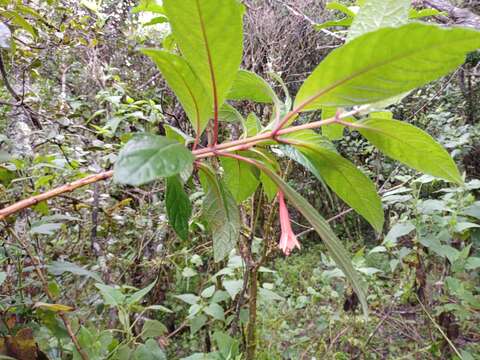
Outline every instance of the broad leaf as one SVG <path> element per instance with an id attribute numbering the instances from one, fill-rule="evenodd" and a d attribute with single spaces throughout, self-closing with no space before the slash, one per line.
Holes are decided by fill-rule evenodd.
<path id="1" fill-rule="evenodd" d="M 338 154 L 313 142 L 293 140 L 290 140 L 297 149 L 299 149 L 308 160 L 309 164 L 315 168 L 322 178 L 335 193 L 358 213 L 362 216 L 378 231 L 382 231 L 384 220 L 384 214 L 381 200 L 378 194 L 375 186 L 367 176 L 357 169 L 355 165 Z"/>
<path id="2" fill-rule="evenodd" d="M 197 134 L 201 134 L 207 125 L 212 112 L 211 101 L 211 96 L 205 89 L 186 61 L 181 57 L 161 50 L 149 49 L 143 49 L 142 52 L 150 57 L 158 67 L 170 87 L 174 91 L 194 128 Z"/>
<path id="3" fill-rule="evenodd" d="M 288 199 L 307 220 L 314 228 L 324 242 L 328 250 L 330 255 L 337 265 L 343 272 L 350 282 L 358 297 L 366 317 L 368 313 L 368 306 L 366 300 L 366 294 L 365 292 L 366 286 L 353 266 L 348 253 L 327 222 L 306 200 L 293 189 L 279 176 L 267 168 L 262 166 L 262 170 L 267 173 L 282 191 Z"/>
<path id="4" fill-rule="evenodd" d="M 305 82 L 301 88 L 296 99 L 294 108 L 298 111 L 318 110 L 323 107 L 340 107 L 372 103 L 393 97 L 430 82 L 452 71 L 464 62 L 466 54 L 480 47 L 480 32 L 462 28 L 444 29 L 437 26 L 414 23 L 397 28 L 387 28 L 363 35 L 330 53 Z"/>
<path id="5" fill-rule="evenodd" d="M 241 228 L 240 215 L 235 200 L 232 195 L 219 178 L 218 180 L 216 176 L 208 167 L 202 166 L 201 168 L 205 176 L 205 179 L 208 184 L 208 192 L 204 200 L 203 207 L 203 213 L 208 223 L 213 236 L 214 261 L 218 262 L 227 257 L 231 250 L 235 249 L 240 233 L 240 226 Z"/>
<path id="6" fill-rule="evenodd" d="M 73 263 L 62 261 L 55 261 L 47 266 L 48 271 L 54 275 L 58 276 L 66 273 L 70 273 L 79 276 L 83 276 L 91 278 L 101 283 L 103 281 L 100 276 L 96 273 L 88 270 Z"/>
<path id="7" fill-rule="evenodd" d="M 250 113 L 247 117 L 245 124 L 246 129 L 246 133 L 243 135 L 246 137 L 252 137 L 258 134 L 262 129 L 262 125 L 260 121 L 257 116 L 253 113 Z"/>
<path id="8" fill-rule="evenodd" d="M 238 122 L 243 125 L 245 121 L 243 117 L 237 109 L 236 109 L 231 105 L 227 103 L 224 103 L 221 107 L 219 111 L 219 120 L 223 122 L 234 123 Z"/>
<path id="9" fill-rule="evenodd" d="M 177 176 L 167 178 L 167 186 L 165 198 L 168 219 L 170 224 L 181 239 L 186 240 L 188 239 L 189 222 L 192 212 L 192 208 L 189 197 L 185 192 L 181 181 L 178 176 Z"/>
<path id="10" fill-rule="evenodd" d="M 235 100 L 239 101 L 244 100 L 250 100 L 255 102 L 271 104 L 272 103 L 279 104 L 280 102 L 276 94 L 267 82 L 263 78 L 252 72 L 244 70 L 239 70 L 227 98 L 230 100 Z"/>
<path id="11" fill-rule="evenodd" d="M 242 58 L 243 46 L 243 7 L 237 0 L 219 0 L 215 1 L 209 0 L 164 0 L 163 4 L 171 25 L 175 39 L 182 53 L 207 91 L 211 94 L 215 106 L 218 110 L 223 103 L 236 77 Z"/>
<path id="12" fill-rule="evenodd" d="M 192 153 L 181 144 L 176 141 L 161 136 L 149 134 L 142 134 L 134 137 L 127 143 L 120 153 L 115 165 L 114 180 L 118 183 L 136 186 L 142 185 L 161 178 L 166 178 L 178 174 L 192 164 L 194 160 Z"/>
<path id="13" fill-rule="evenodd" d="M 152 339 L 148 339 L 145 343 L 138 346 L 133 355 L 133 360 L 166 360 L 167 358 L 165 354 L 158 344 L 156 340 Z"/>
<path id="14" fill-rule="evenodd" d="M 462 184 L 463 180 L 455 163 L 446 150 L 428 134 L 421 130 L 407 123 L 395 120 L 375 119 L 368 119 L 358 123 L 358 130 L 365 138 L 385 154 L 391 158 L 401 162 L 410 167 L 424 173 L 450 181 L 455 183 Z"/>
<path id="15" fill-rule="evenodd" d="M 254 170 L 251 165 L 245 163 L 232 158 L 222 157 L 221 159 L 221 163 L 224 170 L 224 180 L 227 187 L 235 199 L 235 201 L 239 204 L 249 198 L 256 190 L 259 184 L 259 180 L 252 170 Z"/>
<path id="16" fill-rule="evenodd" d="M 353 40 L 355 38 L 368 32 L 371 32 L 386 27 L 393 27 L 403 25 L 408 23 L 411 0 L 366 0 L 364 4 L 360 9 L 353 22 L 348 35 L 347 41 Z"/>
<path id="17" fill-rule="evenodd" d="M 322 134 L 330 140 L 339 140 L 343 138 L 345 126 L 341 124 L 334 123 L 321 127 Z M 322 109 L 322 120 L 325 120 L 334 117 L 336 114 L 337 109 L 335 108 L 327 107 Z"/>

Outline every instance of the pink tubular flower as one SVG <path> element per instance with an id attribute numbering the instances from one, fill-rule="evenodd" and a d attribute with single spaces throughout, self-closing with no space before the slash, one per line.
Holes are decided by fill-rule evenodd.
<path id="1" fill-rule="evenodd" d="M 296 247 L 299 249 L 301 248 L 296 236 L 292 230 L 291 223 L 288 211 L 285 201 L 283 192 L 279 191 L 278 193 L 279 209 L 280 220 L 281 230 L 281 236 L 279 244 L 279 248 L 283 251 L 286 256 L 289 256 L 293 249 Z"/>

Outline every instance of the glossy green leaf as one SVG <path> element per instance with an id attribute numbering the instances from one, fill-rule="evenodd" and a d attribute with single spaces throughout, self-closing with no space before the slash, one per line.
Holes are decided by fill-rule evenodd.
<path id="1" fill-rule="evenodd" d="M 192 214 L 192 206 L 189 198 L 184 189 L 182 182 L 178 176 L 176 176 L 167 178 L 167 185 L 165 199 L 168 219 L 170 224 L 181 239 L 186 240 L 188 239 L 189 224 L 189 220 Z"/>
<path id="2" fill-rule="evenodd" d="M 172 89 L 178 98 L 192 125 L 196 132 L 201 134 L 207 125 L 212 113 L 211 96 L 205 89 L 186 61 L 181 57 L 161 50 L 149 49 L 142 49 L 142 52 L 150 57 L 158 67 L 168 84 Z"/>
<path id="3" fill-rule="evenodd" d="M 347 41 L 353 40 L 355 38 L 366 33 L 371 32 L 386 27 L 395 27 L 408 23 L 409 15 L 409 11 L 411 4 L 411 0 L 366 0 L 364 4 L 360 9 L 353 22 L 348 35 Z"/>
<path id="4" fill-rule="evenodd" d="M 266 168 L 262 167 L 262 170 L 268 174 L 277 185 L 284 193 L 286 197 L 314 228 L 324 242 L 328 250 L 330 255 L 337 265 L 343 272 L 350 282 L 358 297 L 366 317 L 368 313 L 368 307 L 366 299 L 366 286 L 353 266 L 348 253 L 327 222 L 308 202 L 285 182 L 280 176 Z"/>
<path id="5" fill-rule="evenodd" d="M 216 175 L 212 171 L 205 167 L 201 167 L 203 173 L 208 184 L 208 191 L 203 204 L 203 213 L 208 223 L 213 236 L 214 261 L 218 262 L 226 258 L 235 247 L 239 237 L 241 224 L 239 211 L 235 200 L 230 192 L 223 183 L 221 179 L 217 179 Z"/>
<path id="6" fill-rule="evenodd" d="M 301 159 L 295 159 L 311 170 L 315 176 L 320 177 L 335 193 L 358 213 L 362 216 L 378 231 L 382 231 L 384 220 L 384 214 L 381 199 L 377 192 L 376 188 L 372 181 L 353 164 L 349 161 L 338 154 L 330 144 L 325 142 L 322 137 L 312 131 L 300 135 L 294 134 L 288 136 L 289 142 L 297 148 L 304 155 L 306 162 Z"/>
<path id="7" fill-rule="evenodd" d="M 248 100 L 260 103 L 265 103 L 269 104 L 274 103 L 281 103 L 276 94 L 267 82 L 263 78 L 252 72 L 244 70 L 239 70 L 228 95 L 228 100 L 235 100 L 239 101 L 244 100 Z"/>
<path id="8" fill-rule="evenodd" d="M 455 163 L 446 150 L 428 134 L 421 130 L 407 123 L 395 120 L 375 119 L 368 119 L 358 123 L 360 133 L 370 142 L 386 155 L 393 159 L 401 162 L 408 166 L 421 172 L 459 184 L 464 183 Z"/>
<path id="9" fill-rule="evenodd" d="M 305 82 L 301 88 L 296 99 L 294 108 L 304 111 L 317 110 L 323 107 L 340 107 L 372 103 L 398 95 L 425 84 L 451 72 L 463 63 L 467 53 L 480 47 L 480 32 L 473 30 L 460 28 L 444 29 L 437 26 L 415 23 L 396 28 L 386 28 L 363 35 L 330 53 Z"/>
<path id="10" fill-rule="evenodd" d="M 171 25 L 173 33 L 180 50 L 199 79 L 218 108 L 222 105 L 236 77 L 242 59 L 243 45 L 243 7 L 237 0 L 164 0 L 163 4 Z"/>
<path id="11" fill-rule="evenodd" d="M 226 157 L 221 157 L 221 163 L 224 170 L 224 182 L 238 204 L 240 204 L 251 196 L 257 188 L 259 184 L 259 180 L 255 174 L 254 174 L 252 166 L 238 160 Z"/>
<path id="12" fill-rule="evenodd" d="M 137 186 L 145 184 L 161 178 L 166 178 L 178 174 L 193 164 L 194 158 L 191 152 L 181 144 L 176 141 L 161 136 L 149 134 L 141 134 L 132 138 L 121 151 L 116 162 L 114 170 L 114 179 L 117 183 L 126 184 Z"/>

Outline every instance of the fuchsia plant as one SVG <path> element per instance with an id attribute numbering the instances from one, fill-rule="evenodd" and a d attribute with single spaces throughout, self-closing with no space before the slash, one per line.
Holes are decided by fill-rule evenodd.
<path id="1" fill-rule="evenodd" d="M 279 248 L 282 250 L 285 255 L 289 256 L 295 247 L 299 249 L 301 248 L 300 244 L 295 234 L 292 229 L 291 222 L 287 206 L 285 202 L 284 195 L 282 191 L 278 192 L 279 211 L 279 215 L 281 230 L 281 236 L 279 244 Z"/>

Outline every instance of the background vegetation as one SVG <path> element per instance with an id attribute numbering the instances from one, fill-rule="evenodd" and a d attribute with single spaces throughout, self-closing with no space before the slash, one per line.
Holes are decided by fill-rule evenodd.
<path id="1" fill-rule="evenodd" d="M 23 359 L 243 359 L 249 335 L 249 271 L 241 244 L 248 244 L 254 257 L 262 255 L 264 241 L 270 245 L 258 274 L 258 302 L 255 341 L 258 359 L 480 359 L 480 203 L 478 199 L 480 188 L 480 53 L 474 51 L 453 74 L 408 94 L 401 102 L 388 108 L 395 118 L 421 127 L 446 147 L 465 176 L 465 186 L 457 187 L 427 175 L 421 175 L 387 158 L 354 131 L 334 140 L 337 150 L 373 179 L 380 191 L 386 216 L 384 230 L 378 233 L 284 149 L 277 148 L 280 166 L 289 176 L 289 181 L 330 223 L 353 257 L 354 265 L 368 283 L 369 321 L 362 316 L 357 298 L 317 235 L 296 211 L 291 213 L 302 248 L 286 258 L 275 246 L 280 236 L 276 202 L 267 200 L 258 192 L 241 206 L 242 241 L 224 262 L 215 262 L 208 227 L 201 210 L 205 195 L 196 179 L 186 187 L 194 209 L 187 240 L 177 236 L 168 223 L 165 207 L 165 183 L 161 180 L 140 188 L 104 181 L 38 204 L 0 222 L 0 357 Z M 0 89 L 0 208 L 112 167 L 122 146 L 136 133 L 171 134 L 176 128 L 191 134 L 191 126 L 180 104 L 150 59 L 138 50 L 145 47 L 175 48 L 166 17 L 151 11 L 152 1 L 24 1 L 0 0 L 0 20 L 12 33 L 11 43 L 2 43 L 0 67 L 3 85 Z M 351 19 L 344 7 L 356 5 L 346 0 L 335 6 L 324 1 L 245 0 L 243 67 L 265 78 L 283 100 L 296 91 L 321 60 L 344 42 Z M 476 1 L 413 1 L 416 10 L 431 9 L 421 21 L 480 28 L 480 7 Z M 234 103 L 244 117 L 253 111 L 263 119 L 272 114 L 269 106 L 246 101 Z M 244 131 L 240 123 L 233 121 L 223 125 L 224 138 L 235 140 Z M 252 212 L 265 224 L 258 236 L 249 236 L 248 227 Z"/>

